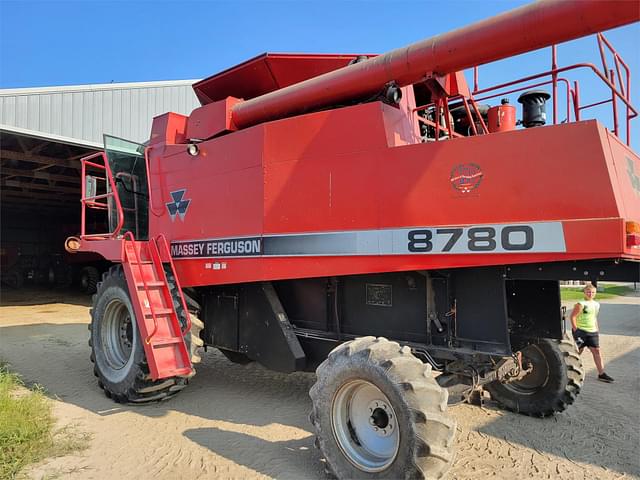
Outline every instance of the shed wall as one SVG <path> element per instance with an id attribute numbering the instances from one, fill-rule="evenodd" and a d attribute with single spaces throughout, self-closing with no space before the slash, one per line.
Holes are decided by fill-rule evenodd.
<path id="1" fill-rule="evenodd" d="M 200 104 L 191 87 L 195 80 L 186 81 L 95 85 L 63 87 L 0 90 L 0 124 L 91 142 L 102 143 L 102 137 L 104 133 L 140 142 L 148 141 L 153 117 L 170 111 L 187 115 Z"/>

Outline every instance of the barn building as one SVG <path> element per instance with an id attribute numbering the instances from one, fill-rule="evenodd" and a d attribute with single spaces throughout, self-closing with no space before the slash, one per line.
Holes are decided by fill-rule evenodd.
<path id="1" fill-rule="evenodd" d="M 0 267 L 4 286 L 18 286 L 25 282 L 54 285 L 69 284 L 83 265 L 69 265 L 73 262 L 64 252 L 63 243 L 65 238 L 80 232 L 80 158 L 103 148 L 103 133 L 141 143 L 148 140 L 153 117 L 169 111 L 187 114 L 200 105 L 191 87 L 195 80 L 170 81 L 9 89 L 0 89 Z"/>

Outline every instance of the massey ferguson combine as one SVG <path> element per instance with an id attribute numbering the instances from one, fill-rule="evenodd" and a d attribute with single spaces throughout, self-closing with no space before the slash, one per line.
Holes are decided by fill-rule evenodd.
<path id="1" fill-rule="evenodd" d="M 638 1 L 542 1 L 380 56 L 264 54 L 193 85 L 202 105 L 187 116 L 171 113 L 154 118 L 150 140 L 144 146 L 107 136 L 105 152 L 83 159 L 82 232 L 67 241 L 68 250 L 98 253 L 115 265 L 104 275 L 94 298 L 90 330 L 91 358 L 100 388 L 117 402 L 145 403 L 169 398 L 188 385 L 202 346 L 216 347 L 233 362 L 256 362 L 280 372 L 317 371 L 311 420 L 328 469 L 339 478 L 439 478 L 453 462 L 455 423 L 446 415 L 448 397 L 471 400 L 484 389 L 509 410 L 542 417 L 562 411 L 575 400 L 585 377 L 575 346 L 564 334 L 559 279 L 640 281 L 640 157 L 630 149 L 630 120 L 638 114 L 630 102 L 629 68 L 600 31 L 640 20 Z M 461 70 L 544 47 L 551 47 L 551 70 L 481 90 L 476 71 L 472 90 Z M 594 33 L 603 68 L 587 63 L 558 66 L 556 44 Z M 581 101 L 579 84 L 568 79 L 575 70 L 586 71 L 601 83 L 606 100 L 589 104 Z M 609 103 L 611 129 L 585 117 L 589 108 Z M 518 109 L 501 98 L 518 93 Z"/>

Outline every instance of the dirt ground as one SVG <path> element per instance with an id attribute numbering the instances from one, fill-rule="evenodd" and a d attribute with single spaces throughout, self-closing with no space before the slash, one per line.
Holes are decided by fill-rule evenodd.
<path id="1" fill-rule="evenodd" d="M 6 361 L 29 382 L 42 384 L 54 400 L 55 413 L 61 426 L 70 425 L 93 436 L 87 449 L 79 454 L 48 460 L 30 469 L 31 478 L 99 479 L 116 478 L 167 479 L 232 478 L 325 479 L 319 454 L 313 447 L 313 439 L 307 417 L 311 404 L 307 393 L 315 378 L 312 374 L 277 374 L 255 365 L 241 366 L 229 363 L 221 354 L 209 350 L 189 387 L 167 403 L 140 407 L 116 405 L 102 394 L 92 373 L 87 342 L 88 297 L 33 290 L 16 293 L 5 289 L 0 308 L 0 358 Z M 490 401 L 482 408 L 466 405 L 452 406 L 449 413 L 458 421 L 457 459 L 447 478 L 452 479 L 498 478 L 503 479 L 602 479 L 640 478 L 640 407 L 640 296 L 603 301 L 601 315 L 603 352 L 607 370 L 617 381 L 611 385 L 597 382 L 592 357 L 583 355 L 588 378 L 575 406 L 553 418 L 540 420 L 502 411 Z"/>

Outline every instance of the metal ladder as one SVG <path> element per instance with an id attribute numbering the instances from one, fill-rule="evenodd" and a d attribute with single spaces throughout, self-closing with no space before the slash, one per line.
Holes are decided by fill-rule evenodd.
<path id="1" fill-rule="evenodd" d="M 190 330 L 190 320 L 170 256 L 167 242 L 163 235 L 149 241 L 136 241 L 130 231 L 124 235 L 124 259 L 123 266 L 129 289 L 136 318 L 151 376 L 153 380 L 176 376 L 190 376 L 193 370 L 188 349 L 184 340 L 184 334 Z M 174 298 L 165 272 L 164 263 L 169 263 L 180 303 L 186 315 L 186 324 L 183 331 L 174 303 Z"/>

